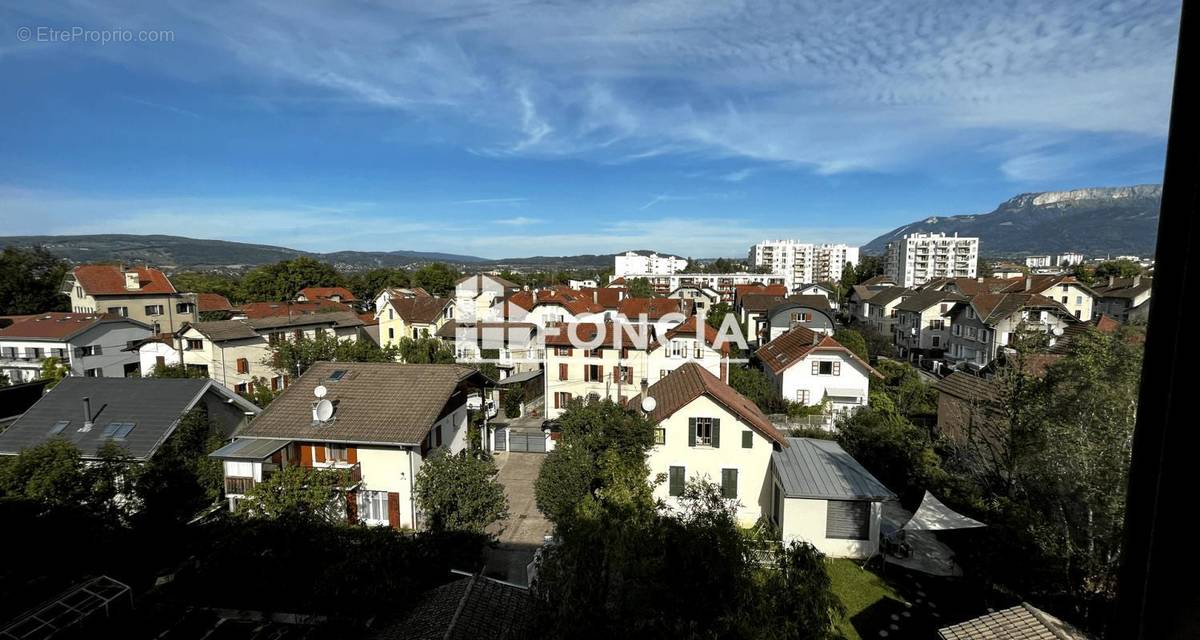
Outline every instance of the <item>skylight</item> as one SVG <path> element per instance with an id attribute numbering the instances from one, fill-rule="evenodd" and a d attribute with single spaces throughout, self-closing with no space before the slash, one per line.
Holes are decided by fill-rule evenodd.
<path id="1" fill-rule="evenodd" d="M 62 433 L 65 429 L 70 424 L 70 420 L 56 421 L 49 431 L 49 435 L 53 436 Z"/>
<path id="2" fill-rule="evenodd" d="M 118 440 L 124 440 L 133 429 L 136 423 L 128 422 L 115 422 L 107 424 L 103 433 L 103 437 Z"/>
<path id="3" fill-rule="evenodd" d="M 329 377 L 330 380 L 337 381 L 341 380 L 347 372 L 346 370 L 334 370 Z"/>

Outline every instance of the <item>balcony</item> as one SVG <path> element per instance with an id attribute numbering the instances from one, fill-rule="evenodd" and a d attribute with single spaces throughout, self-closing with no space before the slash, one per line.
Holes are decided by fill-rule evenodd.
<path id="1" fill-rule="evenodd" d="M 253 477 L 231 477 L 227 476 L 225 479 L 225 495 L 245 495 L 249 493 L 252 488 L 257 484 Z"/>
<path id="2" fill-rule="evenodd" d="M 348 481 L 344 488 L 352 487 L 362 482 L 361 463 L 350 464 L 345 462 L 328 462 L 314 466 L 314 469 L 325 471 L 348 472 Z"/>

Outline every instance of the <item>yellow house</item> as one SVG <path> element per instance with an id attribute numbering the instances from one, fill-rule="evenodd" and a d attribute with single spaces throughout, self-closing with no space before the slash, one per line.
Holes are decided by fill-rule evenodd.
<path id="1" fill-rule="evenodd" d="M 435 336 L 443 324 L 454 317 L 454 304 L 452 299 L 432 297 L 393 297 L 386 300 L 377 310 L 376 315 L 379 321 L 380 333 L 379 338 L 381 346 L 387 347 L 398 343 L 401 338 L 418 338 L 424 336 Z"/>
<path id="2" fill-rule="evenodd" d="M 70 297 L 71 311 L 75 313 L 107 313 L 136 320 L 150 326 L 155 333 L 172 333 L 184 324 L 199 321 L 196 294 L 179 293 L 162 271 L 148 267 L 126 267 L 119 265 L 79 265 L 67 274 L 60 292 Z"/>

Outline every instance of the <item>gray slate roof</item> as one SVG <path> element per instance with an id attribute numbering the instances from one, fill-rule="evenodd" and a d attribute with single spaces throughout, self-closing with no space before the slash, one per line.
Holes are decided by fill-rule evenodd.
<path id="1" fill-rule="evenodd" d="M 828 440 L 788 437 L 789 446 L 772 453 L 772 461 L 787 498 L 798 498 L 845 500 L 894 500 L 897 496 L 873 476 L 835 442 Z"/>
<path id="2" fill-rule="evenodd" d="M 397 363 L 317 362 L 284 391 L 239 435 L 243 437 L 352 443 L 419 444 L 453 399 L 455 407 L 465 402 L 465 394 L 458 387 L 473 376 L 475 384 L 482 385 L 484 378 L 476 369 L 452 364 L 403 364 Z M 329 390 L 325 398 L 335 404 L 334 419 L 329 424 L 312 426 L 313 389 L 323 384 Z M 336 380 L 330 378 L 335 371 L 345 372 Z"/>
<path id="3" fill-rule="evenodd" d="M 239 438 L 209 454 L 209 457 L 224 460 L 261 460 L 269 456 L 287 445 L 288 441 L 273 439 L 247 438 Z"/>
<path id="4" fill-rule="evenodd" d="M 268 331 L 321 325 L 337 327 L 360 326 L 364 324 L 355 314 L 347 312 L 328 312 L 290 316 L 275 316 L 263 318 L 210 321 L 192 323 L 188 325 L 213 341 L 221 341 L 256 338 Z"/>
<path id="5" fill-rule="evenodd" d="M 426 593 L 404 619 L 382 628 L 372 637 L 379 640 L 403 639 L 409 640 L 482 639 L 502 639 L 531 637 L 535 600 L 526 588 L 481 576 L 465 575 L 455 571 L 455 579 Z"/>
<path id="6" fill-rule="evenodd" d="M 245 410 L 258 411 L 253 405 L 208 379 L 91 378 L 70 377 L 64 379 L 0 435 L 0 454 L 14 455 L 25 449 L 42 444 L 54 437 L 62 437 L 78 447 L 85 457 L 95 457 L 100 449 L 110 439 L 104 435 L 107 426 L 116 423 L 131 423 L 135 425 L 123 439 L 115 440 L 132 457 L 139 460 L 148 459 L 173 431 L 180 418 L 197 404 L 205 392 L 220 394 L 223 399 L 233 398 Z M 84 397 L 90 398 L 93 423 L 91 430 L 81 432 L 85 417 Z M 59 421 L 70 421 L 56 434 L 50 433 Z"/>

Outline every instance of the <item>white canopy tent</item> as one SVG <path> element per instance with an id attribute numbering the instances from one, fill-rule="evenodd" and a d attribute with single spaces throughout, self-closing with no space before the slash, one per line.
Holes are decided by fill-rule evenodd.
<path id="1" fill-rule="evenodd" d="M 927 490 L 918 509 L 911 518 L 902 528 L 909 531 L 935 531 L 986 527 L 986 524 L 960 514 L 950 509 Z"/>

